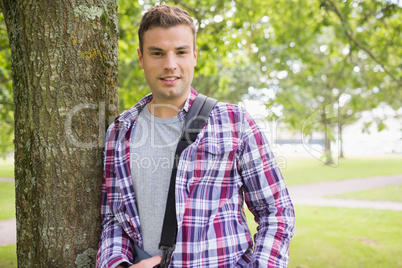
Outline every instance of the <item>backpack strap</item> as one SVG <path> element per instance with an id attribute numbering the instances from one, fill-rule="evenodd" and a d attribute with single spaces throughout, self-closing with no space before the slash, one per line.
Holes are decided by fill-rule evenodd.
<path id="1" fill-rule="evenodd" d="M 167 267 L 170 262 L 171 256 L 175 248 L 177 232 L 177 224 L 175 204 L 175 189 L 177 170 L 180 156 L 183 150 L 185 149 L 195 141 L 198 135 L 207 122 L 210 113 L 217 102 L 218 101 L 214 99 L 201 94 L 198 94 L 195 100 L 194 100 L 186 117 L 184 128 L 179 142 L 176 149 L 174 163 L 172 171 L 164 219 L 162 230 L 161 239 L 159 245 L 159 249 L 163 251 L 162 261 L 159 267 Z"/>

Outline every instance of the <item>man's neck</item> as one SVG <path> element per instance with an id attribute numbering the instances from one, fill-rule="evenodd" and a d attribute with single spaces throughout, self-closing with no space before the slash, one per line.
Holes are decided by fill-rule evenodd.
<path id="1" fill-rule="evenodd" d="M 158 102 L 157 100 L 153 99 L 148 105 L 148 109 L 151 114 L 156 117 L 161 118 L 170 118 L 178 115 L 178 113 L 184 106 L 187 99 L 184 99 L 184 101 L 168 102 Z"/>

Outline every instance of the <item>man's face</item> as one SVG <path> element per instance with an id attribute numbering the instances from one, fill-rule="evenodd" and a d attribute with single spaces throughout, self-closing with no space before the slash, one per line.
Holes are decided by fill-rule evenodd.
<path id="1" fill-rule="evenodd" d="M 144 33 L 143 42 L 143 54 L 139 49 L 138 51 L 140 66 L 144 71 L 145 77 L 153 95 L 153 101 L 160 104 L 167 103 L 180 105 L 184 103 L 190 91 L 194 73 L 194 67 L 196 66 L 197 52 L 197 47 L 194 51 L 194 43 L 193 34 L 190 27 L 185 25 L 179 25 L 166 29 L 157 27 L 149 30 Z"/>

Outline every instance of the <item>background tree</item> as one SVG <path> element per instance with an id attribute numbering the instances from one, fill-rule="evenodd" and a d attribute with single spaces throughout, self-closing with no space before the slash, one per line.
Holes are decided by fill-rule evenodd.
<path id="1" fill-rule="evenodd" d="M 93 267 L 100 233 L 100 193 L 102 173 L 102 139 L 109 116 L 117 113 L 117 66 L 118 58 L 117 2 L 112 0 L 88 1 L 84 2 L 59 0 L 49 1 L 1 0 L 0 5 L 7 26 L 11 53 L 11 64 L 14 94 L 15 120 L 15 168 L 17 231 L 17 251 L 19 267 Z"/>
<path id="2" fill-rule="evenodd" d="M 375 108 L 383 101 L 398 110 L 401 105 L 401 58 L 397 56 L 401 53 L 400 29 L 402 25 L 400 18 L 401 13 L 399 5 L 390 1 L 306 1 L 276 1 L 277 5 L 292 5 L 292 9 L 274 8 L 266 10 L 274 31 L 274 46 L 271 50 L 276 51 L 276 65 L 273 72 L 267 74 L 267 82 L 273 92 L 267 106 L 275 118 L 280 117 L 292 129 L 300 131 L 320 131 L 324 133 L 327 162 L 331 164 L 330 138 L 336 130 L 342 132 L 343 127 L 356 121 L 361 112 Z M 317 122 L 322 122 L 313 128 L 305 129 L 300 126 L 312 115 L 319 110 L 321 115 Z M 331 128 L 326 117 L 327 109 L 336 109 L 336 128 Z M 381 121 L 378 127 L 383 128 Z M 263 48 L 259 51 L 268 51 Z"/>

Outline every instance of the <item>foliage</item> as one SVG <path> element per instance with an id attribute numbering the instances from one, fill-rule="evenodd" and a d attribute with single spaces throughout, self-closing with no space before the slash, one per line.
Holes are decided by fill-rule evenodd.
<path id="1" fill-rule="evenodd" d="M 149 92 L 144 76 L 140 68 L 137 56 L 138 40 L 137 31 L 139 26 L 139 22 L 141 18 L 143 7 L 136 1 L 118 1 L 120 38 L 119 39 L 119 95 L 120 111 L 128 108 L 135 104 L 140 98 Z"/>
<path id="2" fill-rule="evenodd" d="M 330 140 L 336 131 L 341 131 L 344 126 L 353 123 L 359 118 L 360 112 L 373 109 L 382 102 L 386 102 L 397 110 L 401 107 L 401 58 L 396 55 L 401 55 L 400 29 L 402 25 L 400 6 L 388 1 L 333 1 L 329 0 L 303 1 L 276 1 L 277 7 L 291 4 L 293 8 L 272 8 L 267 11 L 274 33 L 274 47 L 270 49 L 276 54 L 275 71 L 266 74 L 267 85 L 271 92 L 266 104 L 271 113 L 270 119 L 280 119 L 291 128 L 310 136 L 314 131 L 324 133 L 327 143 L 328 156 L 330 156 Z M 308 128 L 304 127 L 307 120 L 316 122 Z M 378 127 L 383 130 L 384 124 L 379 119 Z M 260 51 L 266 52 L 268 50 L 262 47 Z"/>
<path id="3" fill-rule="evenodd" d="M 0 136 L 0 156 L 13 151 L 14 122 L 13 108 L 11 72 L 11 58 L 10 51 L 8 43 L 8 37 L 3 15 L 4 14 L 0 13 L 0 127 L 1 131 Z"/>

